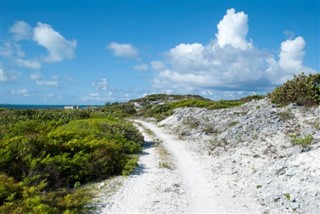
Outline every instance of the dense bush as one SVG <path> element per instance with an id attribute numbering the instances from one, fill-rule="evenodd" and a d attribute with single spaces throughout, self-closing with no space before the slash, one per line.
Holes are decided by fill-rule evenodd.
<path id="1" fill-rule="evenodd" d="M 75 213 L 87 212 L 85 206 L 90 196 L 77 187 L 88 182 L 100 180 L 114 175 L 127 174 L 136 166 L 137 158 L 133 155 L 140 152 L 143 138 L 135 127 L 116 114 L 109 111 L 93 110 L 77 110 L 73 111 L 45 110 L 5 110 L 0 112 L 0 213 L 60 213 L 64 212 Z"/>
<path id="2" fill-rule="evenodd" d="M 320 104 L 320 73 L 315 74 L 311 74 L 307 76 L 303 73 L 296 76 L 296 74 L 292 80 L 289 80 L 281 86 L 276 88 L 275 90 L 268 95 L 269 99 L 276 104 L 282 105 L 286 105 L 290 103 L 295 103 L 299 105 L 309 106 L 316 105 Z"/>
<path id="3" fill-rule="evenodd" d="M 238 100 L 244 102 L 249 102 L 253 100 L 260 100 L 266 97 L 263 95 L 252 95 L 244 97 L 243 97 Z"/>
<path id="4" fill-rule="evenodd" d="M 108 102 L 103 109 L 103 111 L 118 115 L 125 117 L 127 116 L 131 116 L 135 114 L 136 112 L 135 107 L 134 109 L 134 104 L 129 102 L 127 103 L 116 103 L 118 102 L 110 104 Z"/>

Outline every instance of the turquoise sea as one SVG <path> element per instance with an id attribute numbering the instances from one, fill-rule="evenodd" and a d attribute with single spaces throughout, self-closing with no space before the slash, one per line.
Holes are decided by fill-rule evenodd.
<path id="1" fill-rule="evenodd" d="M 11 109 L 64 109 L 64 106 L 74 106 L 72 105 L 27 105 L 5 104 L 0 104 L 0 108 Z M 76 105 L 80 107 L 80 109 L 91 107 L 100 107 L 102 106 L 94 105 Z"/>

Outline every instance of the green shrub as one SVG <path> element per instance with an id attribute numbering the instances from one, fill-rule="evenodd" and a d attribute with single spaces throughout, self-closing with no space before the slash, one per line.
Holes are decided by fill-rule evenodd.
<path id="1" fill-rule="evenodd" d="M 249 102 L 253 100 L 260 100 L 266 97 L 263 95 L 252 95 L 244 97 L 243 97 L 238 100 L 244 102 Z"/>
<path id="2" fill-rule="evenodd" d="M 299 105 L 307 106 L 318 105 L 320 104 L 320 73 L 315 74 L 311 74 L 307 76 L 303 73 L 296 76 L 296 74 L 292 80 L 289 80 L 281 86 L 276 88 L 273 92 L 269 93 L 268 96 L 271 101 L 276 104 L 282 105 L 286 105 L 290 103 L 295 103 Z"/>
<path id="3" fill-rule="evenodd" d="M 118 114 L 109 111 L 97 110 L 92 111 L 84 110 L 67 111 L 53 110 L 8 110 L 0 112 L 0 209 L 0 213 L 87 213 L 85 205 L 90 197 L 79 188 L 80 184 L 101 180 L 112 176 L 130 173 L 136 165 L 138 159 L 133 155 L 141 152 L 143 138 L 136 128 L 130 123 L 126 121 Z"/>
<path id="4" fill-rule="evenodd" d="M 122 117 L 130 116 L 134 116 L 136 113 L 136 111 L 134 107 L 133 103 L 127 102 L 129 103 L 119 103 L 115 102 L 117 103 L 108 104 L 107 103 L 103 109 L 103 111 L 107 112 L 113 115 L 118 115 Z"/>

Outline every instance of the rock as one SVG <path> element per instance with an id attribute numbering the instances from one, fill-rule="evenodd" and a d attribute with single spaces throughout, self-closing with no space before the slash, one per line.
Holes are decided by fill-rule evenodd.
<path id="1" fill-rule="evenodd" d="M 295 169 L 291 168 L 289 169 L 285 172 L 285 174 L 286 176 L 291 177 L 295 175 L 296 171 Z"/>

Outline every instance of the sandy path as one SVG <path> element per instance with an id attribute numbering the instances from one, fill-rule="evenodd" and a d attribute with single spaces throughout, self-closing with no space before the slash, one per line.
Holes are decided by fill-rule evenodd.
<path id="1" fill-rule="evenodd" d="M 154 137 L 148 135 L 142 127 L 137 126 L 144 135 L 145 139 L 145 146 L 143 153 L 139 159 L 139 167 L 134 172 L 134 173 L 126 178 L 121 187 L 117 192 L 109 197 L 103 198 L 106 202 L 105 206 L 101 213 L 166 213 L 164 212 L 180 213 L 189 210 L 189 202 L 187 198 L 185 189 L 182 185 L 182 179 L 179 173 L 174 169 L 174 164 L 172 158 L 168 155 L 164 149 L 154 143 Z M 163 167 L 162 164 L 169 167 Z"/>
<path id="2" fill-rule="evenodd" d="M 139 121 L 143 126 L 153 131 L 176 160 L 177 169 L 179 173 L 183 179 L 183 184 L 187 191 L 188 197 L 190 202 L 190 206 L 188 212 L 199 212 L 203 213 L 214 212 L 224 212 L 223 206 L 220 204 L 218 204 L 218 200 L 214 190 L 214 185 L 207 173 L 202 167 L 197 157 L 188 150 L 184 142 L 174 139 L 174 137 L 164 132 L 162 129 L 151 123 Z"/>
<path id="3" fill-rule="evenodd" d="M 148 146 L 144 149 L 144 153 L 139 160 L 139 167 L 133 174 L 128 177 L 120 188 L 116 193 L 105 199 L 107 203 L 101 213 L 186 213 L 202 213 L 249 212 L 248 208 L 243 208 L 243 204 L 239 198 L 235 199 L 229 193 L 226 186 L 217 186 L 217 179 L 218 175 L 213 173 L 211 168 L 213 160 L 191 151 L 186 143 L 177 139 L 152 123 L 139 120 L 134 121 L 143 126 L 138 128 L 144 135 Z M 154 134 L 154 136 L 149 136 L 144 129 L 150 129 Z M 155 139 L 159 139 L 161 143 L 158 145 L 152 143 Z M 166 155 L 164 156 L 159 150 L 165 150 Z M 162 165 L 173 167 L 159 167 Z"/>

